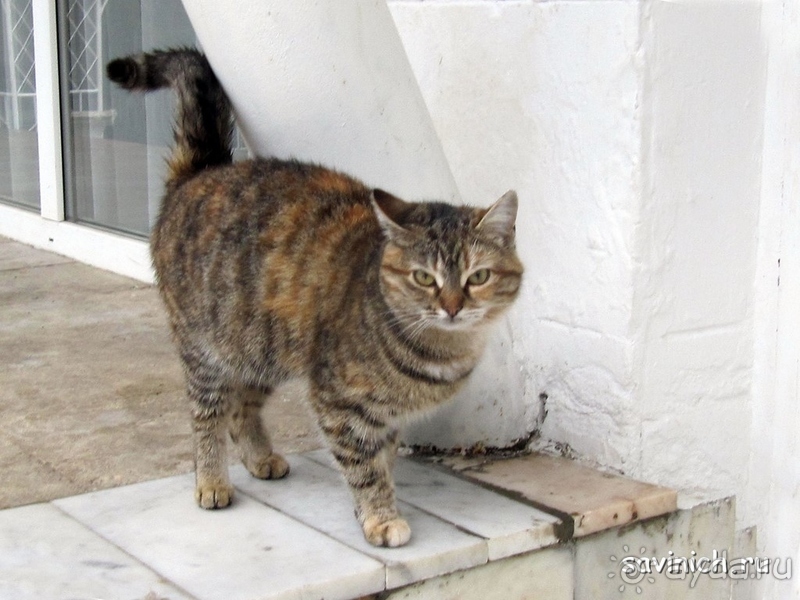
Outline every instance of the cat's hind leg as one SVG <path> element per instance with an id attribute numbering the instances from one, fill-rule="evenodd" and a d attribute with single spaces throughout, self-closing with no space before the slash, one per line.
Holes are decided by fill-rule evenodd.
<path id="1" fill-rule="evenodd" d="M 210 509 L 227 507 L 233 498 L 233 489 L 228 477 L 226 444 L 227 440 L 227 414 L 231 390 L 220 369 L 201 360 L 191 359 L 185 352 L 183 357 L 187 381 L 187 390 L 191 407 L 196 479 L 195 499 L 202 508 Z"/>
<path id="2" fill-rule="evenodd" d="M 271 390 L 243 387 L 236 391 L 236 395 L 229 419 L 229 431 L 232 439 L 239 449 L 243 464 L 254 477 L 262 479 L 280 479 L 289 473 L 289 463 L 279 454 L 274 452 L 269 435 L 263 423 L 261 412 L 265 401 Z"/>

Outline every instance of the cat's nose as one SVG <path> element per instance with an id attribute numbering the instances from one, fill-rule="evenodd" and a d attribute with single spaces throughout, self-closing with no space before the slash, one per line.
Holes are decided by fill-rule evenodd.
<path id="1" fill-rule="evenodd" d="M 450 317 L 452 319 L 460 312 L 463 307 L 464 301 L 463 295 L 459 294 L 443 294 L 440 297 L 440 302 L 441 306 Z"/>

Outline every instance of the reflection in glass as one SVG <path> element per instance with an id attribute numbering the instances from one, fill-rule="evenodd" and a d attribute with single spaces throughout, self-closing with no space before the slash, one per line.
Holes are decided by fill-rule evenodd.
<path id="1" fill-rule="evenodd" d="M 38 146 L 36 128 L 36 99 L 33 33 L 32 0 L 0 0 L 0 201 L 32 208 L 39 208 Z"/>
<path id="2" fill-rule="evenodd" d="M 61 2 L 59 9 L 62 32 L 62 81 L 69 81 L 64 100 L 67 142 L 65 149 L 67 216 L 72 220 L 94 224 L 139 235 L 147 235 L 156 216 L 163 190 L 164 160 L 171 137 L 172 98 L 166 90 L 146 94 L 133 94 L 117 88 L 105 78 L 104 65 L 112 58 L 152 49 L 195 44 L 195 35 L 180 0 L 70 0 Z"/>

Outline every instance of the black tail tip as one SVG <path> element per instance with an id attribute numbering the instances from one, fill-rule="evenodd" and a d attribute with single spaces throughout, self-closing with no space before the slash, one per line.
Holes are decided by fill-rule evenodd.
<path id="1" fill-rule="evenodd" d="M 137 72 L 137 66 L 134 60 L 130 58 L 120 58 L 110 61 L 106 66 L 106 72 L 109 79 L 123 87 L 130 88 L 136 84 Z"/>

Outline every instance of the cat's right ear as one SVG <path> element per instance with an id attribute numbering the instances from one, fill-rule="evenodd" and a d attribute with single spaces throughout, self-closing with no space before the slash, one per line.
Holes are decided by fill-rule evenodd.
<path id="1" fill-rule="evenodd" d="M 373 207 L 379 223 L 385 234 L 389 239 L 396 240 L 409 236 L 410 232 L 400 225 L 402 218 L 413 205 L 383 190 L 376 188 L 371 192 L 371 199 Z"/>

